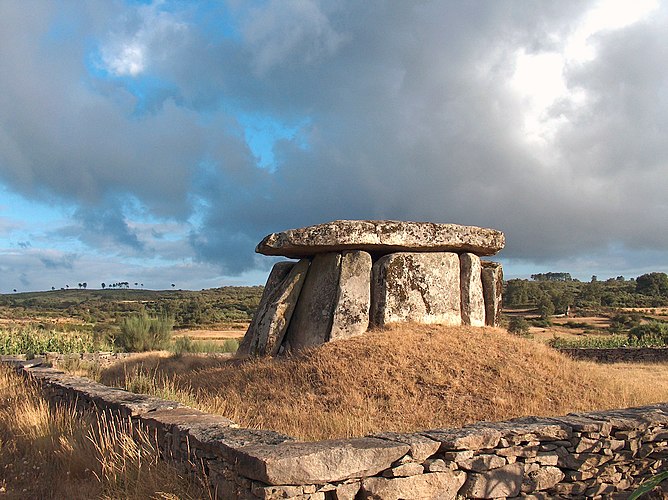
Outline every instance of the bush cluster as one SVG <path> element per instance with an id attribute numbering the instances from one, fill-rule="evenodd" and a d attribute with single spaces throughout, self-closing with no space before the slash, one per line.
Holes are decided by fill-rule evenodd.
<path id="1" fill-rule="evenodd" d="M 116 347 L 127 352 L 142 352 L 156 350 L 166 349 L 169 344 L 174 324 L 174 318 L 167 316 L 150 316 L 144 312 L 137 314 L 133 314 L 122 319 L 120 325 L 120 331 L 113 340 Z"/>

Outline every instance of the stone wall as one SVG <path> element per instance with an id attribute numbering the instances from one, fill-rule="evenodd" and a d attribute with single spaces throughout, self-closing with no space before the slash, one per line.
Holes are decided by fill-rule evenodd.
<path id="1" fill-rule="evenodd" d="M 560 348 L 559 351 L 570 356 L 575 359 L 586 360 L 608 363 L 622 362 L 639 363 L 655 363 L 668 362 L 668 348 Z"/>
<path id="2" fill-rule="evenodd" d="M 663 469 L 668 458 L 668 404 L 664 403 L 639 408 L 575 414 L 549 418 L 530 417 L 501 422 L 483 422 L 457 429 L 438 429 L 415 433 L 384 433 L 356 439 L 301 442 L 275 432 L 240 428 L 226 417 L 207 414 L 180 404 L 105 386 L 24 361 L 14 363 L 22 374 L 40 384 L 51 401 L 104 410 L 134 419 L 154 432 L 165 457 L 203 464 L 219 498 L 266 499 L 284 498 L 329 500 L 354 499 L 449 499 L 460 495 L 467 498 L 626 498 L 630 490 L 644 478 Z"/>
<path id="3" fill-rule="evenodd" d="M 141 355 L 141 353 L 121 353 L 106 351 L 85 353 L 67 353 L 49 352 L 39 357 L 47 363 L 57 365 L 69 362 L 73 360 L 93 363 L 105 366 L 112 364 L 118 361 Z M 0 361 L 7 359 L 27 360 L 25 355 L 17 355 L 15 356 L 0 356 Z"/>

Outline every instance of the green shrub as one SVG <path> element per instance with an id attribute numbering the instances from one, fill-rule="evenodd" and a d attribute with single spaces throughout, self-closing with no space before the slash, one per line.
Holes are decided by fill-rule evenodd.
<path id="1" fill-rule="evenodd" d="M 114 340 L 115 344 L 121 349 L 127 352 L 140 352 L 164 349 L 168 347 L 172 332 L 174 323 L 174 318 L 166 316 L 158 316 L 152 317 L 145 313 L 140 313 L 123 318 L 120 324 L 120 331 Z"/>
<path id="2" fill-rule="evenodd" d="M 664 342 L 668 342 L 668 323 L 659 321 L 649 321 L 649 322 L 635 326 L 629 330 L 629 337 L 638 339 L 639 340 L 647 338 L 657 338 L 664 339 Z"/>
<path id="3" fill-rule="evenodd" d="M 526 319 L 522 316 L 513 316 L 509 321 L 507 330 L 511 333 L 522 336 L 526 336 L 529 331 L 529 324 Z"/>
<path id="4" fill-rule="evenodd" d="M 648 336 L 641 339 L 625 335 L 610 335 L 606 336 L 593 336 L 570 340 L 559 337 L 555 337 L 549 341 L 549 345 L 554 348 L 617 348 L 640 347 L 665 347 L 668 343 L 668 339 L 663 339 L 658 337 Z"/>

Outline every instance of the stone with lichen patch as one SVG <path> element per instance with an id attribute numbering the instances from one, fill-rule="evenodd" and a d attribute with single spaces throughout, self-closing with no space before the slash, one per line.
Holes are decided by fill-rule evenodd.
<path id="1" fill-rule="evenodd" d="M 320 253 L 337 252 L 348 250 L 362 250 L 378 255 L 400 252 L 470 252 L 480 256 L 494 255 L 505 246 L 505 237 L 499 230 L 453 224 L 380 220 L 340 220 L 332 222 L 270 234 L 257 245 L 256 252 L 266 255 L 279 255 L 295 258 L 310 256 Z"/>
<path id="2" fill-rule="evenodd" d="M 371 319 L 373 324 L 381 326 L 391 323 L 411 321 L 422 323 L 455 326 L 461 325 L 461 307 L 459 258 L 457 254 L 448 252 L 416 253 L 401 252 L 388 255 L 380 259 L 374 264 L 372 272 L 372 294 Z"/>

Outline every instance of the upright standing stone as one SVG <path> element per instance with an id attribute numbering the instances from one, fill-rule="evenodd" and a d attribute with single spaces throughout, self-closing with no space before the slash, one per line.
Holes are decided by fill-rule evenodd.
<path id="1" fill-rule="evenodd" d="M 316 255 L 313 259 L 297 305 L 289 325 L 285 338 L 285 348 L 292 350 L 297 350 L 322 344 L 328 341 L 332 324 L 341 267 L 341 253 L 326 253 Z"/>
<path id="2" fill-rule="evenodd" d="M 371 255 L 362 251 L 342 252 L 339 282 L 331 331 L 329 340 L 335 340 L 363 334 L 369 328 L 369 316 L 371 297 L 370 287 L 372 263 Z"/>
<path id="3" fill-rule="evenodd" d="M 297 264 L 287 262 L 277 263 L 270 274 L 260 303 L 247 332 L 238 351 L 240 355 L 275 355 L 279 349 L 291 318 L 306 277 L 309 266 L 309 259 L 302 259 Z"/>
<path id="4" fill-rule="evenodd" d="M 461 293 L 462 323 L 466 325 L 477 326 L 485 326 L 485 308 L 481 275 L 481 263 L 479 257 L 471 253 L 462 253 L 460 257 L 461 283 Z"/>
<path id="5" fill-rule="evenodd" d="M 502 304 L 503 280 L 503 270 L 500 263 L 487 261 L 482 261 L 482 272 L 481 276 L 483 285 L 483 293 L 485 305 L 485 319 L 486 325 L 494 327 L 500 325 L 500 319 Z"/>
<path id="6" fill-rule="evenodd" d="M 384 256 L 374 264 L 372 272 L 372 307 L 371 318 L 374 325 L 381 326 L 389 323 L 411 321 L 422 323 L 443 324 L 452 326 L 461 324 L 460 268 L 458 254 L 446 252 L 412 253 L 402 252 Z"/>

